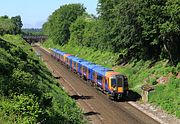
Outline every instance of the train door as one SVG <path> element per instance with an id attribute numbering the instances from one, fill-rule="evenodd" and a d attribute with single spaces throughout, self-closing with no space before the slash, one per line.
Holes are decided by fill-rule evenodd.
<path id="1" fill-rule="evenodd" d="M 105 89 L 107 92 L 109 88 L 108 87 L 108 78 L 105 77 Z"/>
<path id="2" fill-rule="evenodd" d="M 73 69 L 73 62 L 71 58 L 70 61 L 70 68 Z"/>
<path id="3" fill-rule="evenodd" d="M 103 75 L 102 80 L 102 88 L 105 92 L 105 77 Z"/>
<path id="4" fill-rule="evenodd" d="M 66 58 L 64 54 L 64 63 L 66 63 Z"/>
<path id="5" fill-rule="evenodd" d="M 78 73 L 81 74 L 81 65 L 82 64 L 78 63 Z"/>
<path id="6" fill-rule="evenodd" d="M 68 59 L 68 63 L 69 67 L 71 66 L 70 63 L 70 59 Z"/>
<path id="7" fill-rule="evenodd" d="M 86 72 L 86 77 L 88 81 L 89 78 L 89 69 L 87 67 Z"/>
<path id="8" fill-rule="evenodd" d="M 93 71 L 92 74 L 92 80 L 93 84 L 91 85 L 96 86 L 97 84 L 97 73 Z"/>
<path id="9" fill-rule="evenodd" d="M 83 66 L 81 64 L 81 75 L 83 75 Z"/>
<path id="10" fill-rule="evenodd" d="M 71 68 L 74 69 L 74 63 L 72 59 L 71 60 Z"/>
<path id="11" fill-rule="evenodd" d="M 95 82 L 97 82 L 97 76 L 96 72 L 93 71 L 92 74 L 92 80 Z"/>
<path id="12" fill-rule="evenodd" d="M 58 54 L 58 61 L 60 61 L 60 54 Z"/>
<path id="13" fill-rule="evenodd" d="M 76 62 L 76 72 L 78 72 L 78 62 Z"/>

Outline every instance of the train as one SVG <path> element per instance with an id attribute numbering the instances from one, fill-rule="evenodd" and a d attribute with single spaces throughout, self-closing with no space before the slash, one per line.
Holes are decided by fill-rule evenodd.
<path id="1" fill-rule="evenodd" d="M 70 70 L 74 72 L 93 86 L 97 87 L 102 91 L 108 95 L 109 97 L 117 100 L 118 99 L 125 98 L 128 94 L 128 80 L 126 76 L 115 71 L 109 68 L 104 67 L 100 65 L 93 63 L 78 57 L 71 54 L 67 53 L 55 48 L 50 48 L 50 52 L 52 57 L 63 64 L 67 66 Z"/>

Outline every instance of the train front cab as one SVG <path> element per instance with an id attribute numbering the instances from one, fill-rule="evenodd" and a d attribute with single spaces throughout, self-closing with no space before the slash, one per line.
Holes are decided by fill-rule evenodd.
<path id="1" fill-rule="evenodd" d="M 119 99 L 125 97 L 127 94 L 128 96 L 128 85 L 127 78 L 123 75 L 120 74 L 116 72 L 111 71 L 113 72 L 108 72 L 107 71 L 106 76 L 109 82 L 109 88 L 111 91 L 111 96 L 115 99 Z"/>

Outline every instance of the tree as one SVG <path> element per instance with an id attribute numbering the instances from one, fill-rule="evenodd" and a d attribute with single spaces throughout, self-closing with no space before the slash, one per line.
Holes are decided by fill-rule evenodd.
<path id="1" fill-rule="evenodd" d="M 11 19 L 7 16 L 6 15 L 1 17 L 0 18 L 0 35 L 7 34 L 20 34 L 21 32 L 21 28 L 23 24 L 22 25 L 21 17 L 19 16 L 12 17 Z"/>
<path id="2" fill-rule="evenodd" d="M 64 5 L 62 6 L 54 12 L 53 13 L 49 18 L 47 23 L 43 27 L 45 28 L 42 30 L 50 30 L 44 32 L 48 32 L 49 35 L 56 44 L 58 44 L 63 45 L 67 43 L 70 37 L 70 32 L 69 28 L 72 23 L 78 18 L 76 17 L 83 15 L 84 11 L 85 13 L 85 8 L 80 4 L 67 4 L 69 5 Z"/>
<path id="3" fill-rule="evenodd" d="M 161 59 L 165 58 L 170 60 L 172 64 L 176 64 L 180 59 L 179 51 L 180 47 L 179 45 L 180 27 L 180 6 L 180 2 L 177 0 L 159 0 L 161 1 L 153 0 L 141 0 L 142 5 L 141 3 L 142 8 L 139 12 L 138 20 L 141 24 L 142 29 L 143 29 L 141 37 L 142 37 L 142 43 L 144 47 L 148 52 L 144 52 L 145 54 L 150 55 L 151 59 L 154 56 L 159 57 L 157 58 L 161 57 Z"/>
<path id="4" fill-rule="evenodd" d="M 21 17 L 20 16 L 16 16 L 11 18 L 12 21 L 16 26 L 14 30 L 14 34 L 20 34 L 21 33 L 21 29 L 23 25 L 21 19 Z"/>
<path id="5" fill-rule="evenodd" d="M 14 30 L 16 26 L 12 21 L 12 20 L 7 17 L 3 16 L 4 17 L 0 17 L 0 35 L 9 34 L 13 34 Z"/>
<path id="6" fill-rule="evenodd" d="M 180 38 L 180 1 L 178 0 L 169 0 L 166 2 L 166 6 L 163 9 L 163 13 L 164 19 L 167 19 L 163 23 L 159 25 L 161 35 L 160 36 L 163 42 L 163 46 L 162 48 L 165 52 L 162 54 L 167 54 L 169 59 L 170 59 L 172 64 L 176 65 L 180 60 L 180 42 L 179 44 Z"/>

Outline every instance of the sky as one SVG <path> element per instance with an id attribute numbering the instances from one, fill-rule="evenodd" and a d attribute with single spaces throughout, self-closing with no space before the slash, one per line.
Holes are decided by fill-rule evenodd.
<path id="1" fill-rule="evenodd" d="M 74 3 L 79 3 L 83 4 L 86 8 L 86 11 L 90 14 L 97 14 L 96 10 L 97 6 L 98 0 L 0 0 L 0 16 L 2 16 L 6 15 L 10 17 L 20 15 L 23 23 L 23 28 L 41 28 L 43 23 L 47 21 L 49 15 L 53 14 L 51 13 L 53 12 L 61 6 L 65 4 Z"/>

